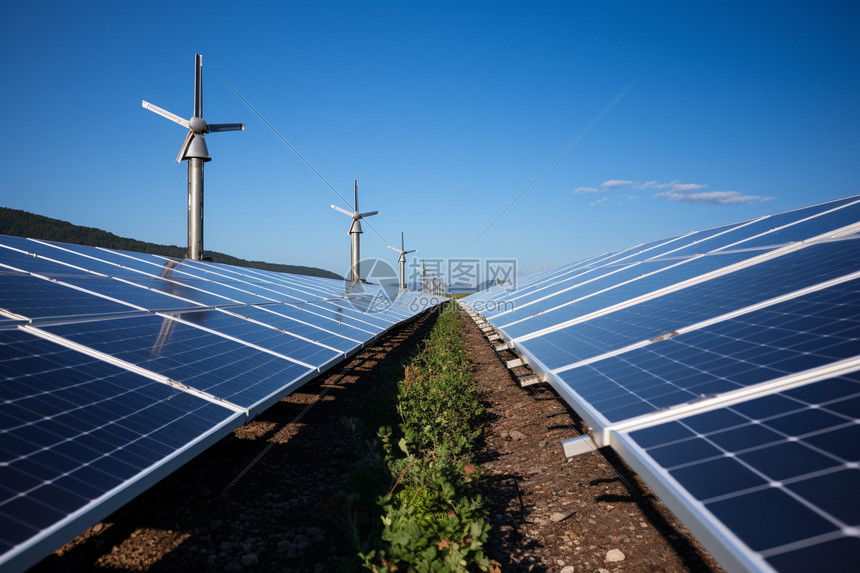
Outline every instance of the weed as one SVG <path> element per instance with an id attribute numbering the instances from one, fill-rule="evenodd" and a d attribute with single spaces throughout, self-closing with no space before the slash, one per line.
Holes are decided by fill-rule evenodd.
<path id="1" fill-rule="evenodd" d="M 460 331 L 460 314 L 449 306 L 439 317 L 421 351 L 405 367 L 393 401 L 397 415 L 396 430 L 389 426 L 381 426 L 373 440 L 359 440 L 361 422 L 353 418 L 344 420 L 345 429 L 360 446 L 356 452 L 361 460 L 352 476 L 353 492 L 339 497 L 338 509 L 357 553 L 356 565 L 382 573 L 397 571 L 418 572 L 487 570 L 488 563 L 482 549 L 491 528 L 487 522 L 488 502 L 477 493 L 476 485 L 481 471 L 471 460 L 474 444 L 480 433 L 477 421 L 482 412 L 469 371 L 465 348 Z"/>

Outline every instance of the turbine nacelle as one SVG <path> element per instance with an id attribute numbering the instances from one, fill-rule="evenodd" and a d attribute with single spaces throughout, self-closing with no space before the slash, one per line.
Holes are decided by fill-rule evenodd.
<path id="1" fill-rule="evenodd" d="M 194 132 L 199 134 L 204 133 L 208 133 L 209 129 L 205 121 L 202 117 L 192 117 L 189 121 L 189 126 L 190 130 Z"/>
<path id="2" fill-rule="evenodd" d="M 355 210 L 351 212 L 333 204 L 329 205 L 334 209 L 353 218 L 347 234 L 359 234 L 363 233 L 360 220 L 364 218 L 377 215 L 379 211 L 366 212 L 362 213 L 358 211 L 358 205 L 357 180 L 356 179 L 354 191 Z"/>
<path id="3" fill-rule="evenodd" d="M 225 131 L 233 131 L 244 130 L 244 123 L 218 124 L 207 124 L 202 115 L 202 55 L 195 54 L 195 83 L 194 112 L 191 118 L 185 119 L 146 101 L 142 101 L 142 107 L 160 115 L 190 130 L 176 159 L 177 163 L 187 159 L 198 158 L 204 161 L 211 161 L 203 134 Z"/>
<path id="4" fill-rule="evenodd" d="M 403 233 L 401 233 L 401 248 L 399 249 L 390 245 L 386 246 L 391 249 L 400 254 L 399 261 L 405 261 L 405 255 L 411 253 L 417 252 L 417 249 L 409 250 L 405 250 L 404 243 Z"/>

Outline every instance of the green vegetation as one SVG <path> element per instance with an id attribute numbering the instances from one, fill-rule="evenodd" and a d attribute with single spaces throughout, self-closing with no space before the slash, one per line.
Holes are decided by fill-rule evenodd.
<path id="1" fill-rule="evenodd" d="M 482 411 L 468 367 L 459 314 L 452 303 L 436 322 L 422 351 L 406 366 L 388 405 L 396 412 L 396 429 L 382 425 L 374 439 L 364 439 L 359 450 L 362 458 L 352 476 L 354 491 L 333 498 L 329 513 L 342 518 L 358 556 L 353 564 L 379 573 L 394 572 L 467 571 L 486 570 L 488 563 L 483 551 L 490 527 L 487 521 L 488 502 L 476 492 L 481 470 L 472 461 L 473 447 L 480 434 L 477 420 Z M 342 421 L 359 441 L 363 426 L 356 418 Z"/>
<path id="2" fill-rule="evenodd" d="M 30 213 L 25 211 L 0 207 L 0 234 L 136 252 L 148 253 L 177 258 L 183 258 L 186 252 L 185 248 L 172 245 L 161 245 L 118 236 L 96 228 L 80 226 L 64 221 Z M 326 270 L 313 267 L 267 263 L 260 261 L 249 261 L 214 251 L 205 251 L 213 262 L 280 272 L 323 277 L 343 280 L 341 276 Z"/>

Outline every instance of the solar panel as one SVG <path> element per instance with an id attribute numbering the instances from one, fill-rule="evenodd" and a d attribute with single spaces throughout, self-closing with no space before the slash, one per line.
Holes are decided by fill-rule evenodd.
<path id="1" fill-rule="evenodd" d="M 679 236 L 591 259 L 534 277 L 515 288 L 501 286 L 463 299 L 460 305 L 484 315 L 509 348 L 516 350 L 591 426 L 591 438 L 598 446 L 611 445 L 632 465 L 721 562 L 731 569 L 797 571 L 833 568 L 860 560 L 860 498 L 855 489 L 860 471 L 860 200 L 851 197 L 709 231 Z"/>
<path id="2" fill-rule="evenodd" d="M 97 296 L 90 293 L 71 288 L 56 280 L 46 280 L 16 271 L 6 270 L 0 265 L 0 288 L 4 294 L 0 314 L 4 313 L 31 320 L 51 318 L 78 317 L 136 312 L 141 310 L 131 305 Z"/>
<path id="3" fill-rule="evenodd" d="M 855 281 L 827 289 L 633 350 L 560 373 L 559 378 L 586 399 L 610 421 L 617 421 L 695 400 L 702 396 L 715 395 L 856 356 L 860 346 L 860 281 Z"/>
<path id="4" fill-rule="evenodd" d="M 509 313 L 497 317 L 501 326 L 515 338 L 601 309 L 660 289 L 694 277 L 744 261 L 754 256 L 748 252 L 734 252 L 673 261 L 657 261 L 641 264 L 583 284 L 527 306 L 518 307 Z"/>
<path id="5" fill-rule="evenodd" d="M 679 290 L 557 330 L 532 338 L 527 335 L 516 340 L 532 352 L 540 354 L 549 368 L 556 369 L 641 341 L 659 337 L 700 321 L 834 279 L 844 274 L 843 264 L 853 268 L 860 268 L 860 249 L 856 240 L 816 245 L 795 252 L 782 258 L 773 260 Z M 500 326 L 501 331 L 510 332 L 506 327 Z M 602 299 L 596 298 L 598 305 Z"/>
<path id="6" fill-rule="evenodd" d="M 280 304 L 254 307 L 243 307 L 231 309 L 232 313 L 263 322 L 291 334 L 311 339 L 344 352 L 351 350 L 364 339 L 361 332 L 352 332 L 341 323 L 336 323 L 308 313 L 302 313 L 287 305 Z"/>
<path id="7" fill-rule="evenodd" d="M 628 299 L 720 268 L 765 256 L 767 251 L 773 251 L 774 247 L 764 247 L 786 239 L 799 240 L 807 239 L 842 228 L 860 218 L 860 201 L 847 202 L 843 201 L 827 210 L 810 215 L 804 210 L 792 212 L 793 218 L 786 220 L 784 215 L 775 217 L 775 223 L 786 223 L 773 229 L 768 224 L 761 234 L 736 241 L 732 231 L 739 227 L 731 227 L 707 234 L 712 238 L 674 252 L 663 253 L 663 258 L 651 256 L 640 262 L 634 257 L 625 259 L 622 266 L 602 266 L 576 276 L 574 284 L 556 283 L 555 288 L 536 299 L 510 297 L 516 304 L 514 309 L 488 314 L 487 318 L 498 318 L 500 325 L 512 328 L 512 335 L 537 330 L 536 324 L 554 324 L 579 312 L 568 307 L 576 301 L 579 308 L 606 306 L 607 297 L 614 297 L 616 302 Z M 589 301 L 597 292 L 603 295 L 599 301 Z M 723 240 L 714 245 L 713 235 L 717 235 Z M 762 219 L 747 225 L 752 227 L 767 219 Z M 532 321 L 527 325 L 513 326 L 524 321 Z M 780 239 L 775 236 L 779 233 L 785 233 Z M 712 256 L 700 256 L 707 253 Z"/>
<path id="8" fill-rule="evenodd" d="M 855 372 L 727 407 L 638 430 L 621 433 L 620 439 L 640 457 L 664 468 L 686 502 L 706 515 L 705 523 L 716 533 L 720 524 L 728 528 L 748 550 L 736 557 L 756 567 L 765 563 L 780 571 L 841 570 L 857 559 L 860 543 L 857 528 L 860 523 L 860 509 L 855 488 L 860 481 L 860 424 L 860 373 Z"/>
<path id="9" fill-rule="evenodd" d="M 102 513 L 106 514 L 175 467 L 175 456 L 194 451 L 212 441 L 213 431 L 237 426 L 243 416 L 205 400 L 19 330 L 0 331 L 2 354 L 0 365 L 3 399 L 0 403 L 0 525 L 0 548 L 5 566 L 24 567 L 34 561 L 32 554 L 48 552 L 92 522 L 84 516 L 86 508 L 117 489 L 115 497 L 102 501 Z"/>
<path id="10" fill-rule="evenodd" d="M 351 292 L 344 281 L 300 276 L 134 253 L 0 236 L 0 493 L 0 567 L 20 571 L 107 514 L 300 385 L 367 345 L 387 330 L 444 300 L 410 293 L 390 293 L 378 285 L 362 285 L 360 293 Z"/>

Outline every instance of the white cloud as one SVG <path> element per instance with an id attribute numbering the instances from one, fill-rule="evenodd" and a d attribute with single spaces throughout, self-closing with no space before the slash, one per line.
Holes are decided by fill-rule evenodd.
<path id="1" fill-rule="evenodd" d="M 745 195 L 737 191 L 692 192 L 689 190 L 673 190 L 661 192 L 654 195 L 655 198 L 662 198 L 671 201 L 695 204 L 727 205 L 744 204 L 748 204 L 772 200 L 774 197 L 765 197 L 754 195 Z"/>
<path id="2" fill-rule="evenodd" d="M 600 184 L 599 188 L 591 187 L 580 187 L 575 190 L 574 194 L 605 192 L 622 187 L 632 187 L 633 189 L 658 191 L 653 197 L 675 202 L 695 204 L 726 205 L 749 204 L 772 200 L 774 198 L 755 195 L 747 195 L 737 191 L 702 191 L 709 185 L 698 183 L 684 183 L 677 179 L 662 183 L 656 180 L 652 180 L 639 183 L 628 180 L 609 179 Z M 617 199 L 631 200 L 639 197 L 635 195 L 620 195 Z M 607 196 L 590 203 L 591 208 L 607 200 Z"/>
<path id="3" fill-rule="evenodd" d="M 701 189 L 708 186 L 705 184 L 700 184 L 688 183 L 684 184 L 673 182 L 671 189 L 677 192 L 683 192 Z"/>
<path id="4" fill-rule="evenodd" d="M 633 182 L 628 180 L 607 180 L 602 183 L 600 187 L 607 188 L 612 188 L 622 186 L 628 186 L 633 184 Z"/>
<path id="5" fill-rule="evenodd" d="M 637 186 L 638 188 L 643 190 L 652 189 L 668 189 L 671 191 L 681 192 L 702 189 L 708 186 L 705 184 L 685 183 L 681 183 L 677 180 L 674 180 L 668 183 L 660 183 L 656 181 L 648 181 Z"/>

